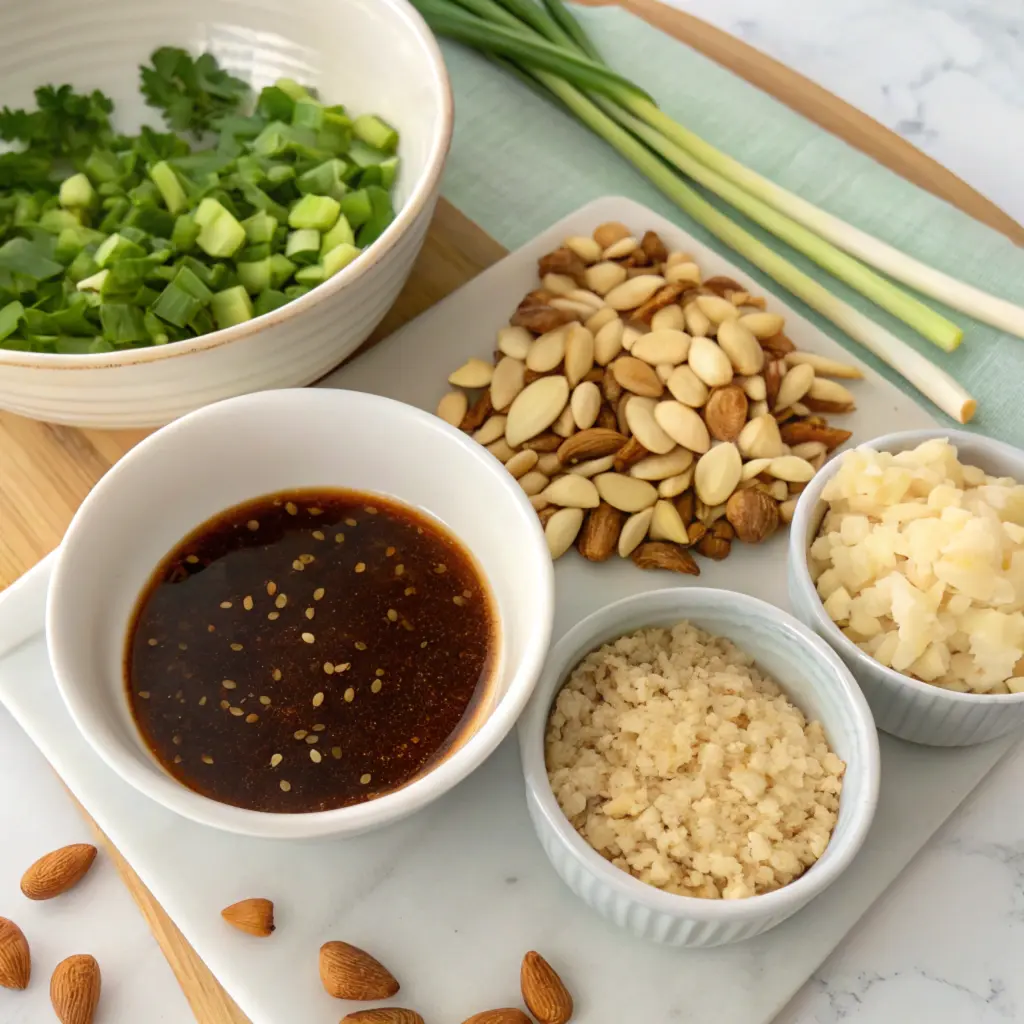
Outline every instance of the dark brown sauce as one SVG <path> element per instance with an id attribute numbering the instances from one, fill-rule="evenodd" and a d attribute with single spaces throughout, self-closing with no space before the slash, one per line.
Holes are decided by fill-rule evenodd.
<path id="1" fill-rule="evenodd" d="M 187 787 L 218 801 L 254 810 L 289 813 L 327 810 L 365 801 L 402 787 L 440 759 L 468 733 L 495 669 L 499 625 L 485 581 L 469 553 L 442 527 L 411 508 L 374 495 L 350 491 L 318 489 L 269 495 L 231 508 L 194 530 L 160 564 L 139 600 L 128 638 L 125 669 L 130 706 L 147 745 L 164 768 Z"/>

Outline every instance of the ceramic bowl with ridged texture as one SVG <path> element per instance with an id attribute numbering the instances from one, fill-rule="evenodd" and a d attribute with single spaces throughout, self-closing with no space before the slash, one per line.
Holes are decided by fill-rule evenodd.
<path id="1" fill-rule="evenodd" d="M 604 917 L 638 937 L 674 946 L 709 947 L 745 940 L 776 927 L 829 887 L 853 861 L 867 834 L 877 805 L 880 767 L 877 735 L 867 704 L 848 670 L 827 644 L 787 613 L 747 595 L 714 589 L 678 588 L 644 593 L 618 601 L 589 616 L 563 636 L 549 653 L 545 668 L 518 728 L 529 815 L 543 848 L 556 871 L 573 892 Z M 743 899 L 717 900 L 681 896 L 650 886 L 608 862 L 578 834 L 557 803 L 546 772 L 544 742 L 547 722 L 555 697 L 574 667 L 589 653 L 608 642 L 642 628 L 673 625 L 685 620 L 712 634 L 728 638 L 754 658 L 761 669 L 774 678 L 805 715 L 822 722 L 831 748 L 846 764 L 837 825 L 822 857 L 800 877 L 779 890 Z"/>
<path id="2" fill-rule="evenodd" d="M 855 676 L 869 703 L 879 729 L 914 743 L 938 746 L 963 746 L 981 743 L 1024 728 L 1024 694 L 977 694 L 956 692 L 916 680 L 879 663 L 846 637 L 829 617 L 817 593 L 808 568 L 808 551 L 818 532 L 827 507 L 821 497 L 824 487 L 839 469 L 840 459 L 833 460 L 818 472 L 802 493 L 790 528 L 788 570 L 789 595 L 794 614 L 833 647 Z M 947 438 L 958 449 L 961 462 L 979 467 L 991 474 L 1024 481 L 1024 451 L 974 433 L 939 428 L 895 433 L 865 442 L 859 446 L 896 453 L 911 449 L 932 438 Z"/>
<path id="3" fill-rule="evenodd" d="M 399 129 L 401 166 L 395 194 L 396 219 L 374 245 L 326 283 L 284 307 L 231 328 L 163 346 L 92 355 L 33 354 L 0 349 L 0 408 L 35 418 L 76 425 L 111 428 L 160 425 L 212 401 L 252 391 L 311 384 L 356 350 L 392 305 L 409 274 L 430 223 L 451 138 L 453 110 L 448 78 L 436 40 L 407 0 L 362 2 L 263 0 L 180 0 L 172 5 L 149 0 L 103 0 L 85 5 L 68 0 L 38 0 L 0 5 L 0 102 L 15 107 L 30 104 L 36 86 L 69 82 L 80 90 L 99 88 L 115 101 L 115 126 L 134 131 L 140 123 L 161 124 L 158 112 L 146 107 L 138 89 L 138 68 L 159 45 L 178 45 L 194 53 L 209 51 L 229 70 L 259 89 L 283 75 L 316 87 L 327 102 L 343 103 L 350 111 L 378 113 Z"/>

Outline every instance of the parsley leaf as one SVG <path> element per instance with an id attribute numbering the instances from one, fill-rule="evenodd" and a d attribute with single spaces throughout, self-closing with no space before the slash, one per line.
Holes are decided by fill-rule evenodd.
<path id="1" fill-rule="evenodd" d="M 141 90 L 149 105 L 162 110 L 165 122 L 174 131 L 190 131 L 197 137 L 212 129 L 217 119 L 237 112 L 250 93 L 248 85 L 220 68 L 215 58 L 206 52 L 194 60 L 185 50 L 173 47 L 161 47 L 151 55 L 151 66 L 140 66 Z"/>
<path id="2" fill-rule="evenodd" d="M 23 142 L 36 156 L 45 155 L 55 158 L 74 158 L 88 153 L 95 146 L 110 138 L 112 134 L 109 117 L 113 109 L 113 102 L 98 89 L 89 94 L 77 94 L 69 84 L 58 86 L 43 86 L 34 91 L 38 110 L 12 110 L 5 106 L 0 112 L 0 139 Z"/>

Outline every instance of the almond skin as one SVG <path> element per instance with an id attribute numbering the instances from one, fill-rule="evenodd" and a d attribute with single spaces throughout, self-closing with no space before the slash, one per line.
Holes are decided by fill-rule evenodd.
<path id="1" fill-rule="evenodd" d="M 90 954 L 77 954 L 67 958 L 57 965 L 51 977 L 50 988 L 51 1004 L 61 1024 L 92 1024 L 101 993 L 101 977 L 99 965 Z"/>
<path id="2" fill-rule="evenodd" d="M 384 1008 L 362 1010 L 346 1015 L 342 1020 L 341 1024 L 424 1024 L 424 1018 L 418 1013 L 409 1009 L 388 1007 Z"/>
<path id="3" fill-rule="evenodd" d="M 732 493 L 726 504 L 726 518 L 735 531 L 736 536 L 741 542 L 754 544 L 762 542 L 775 532 L 779 524 L 779 512 L 778 503 L 770 496 L 754 488 L 749 488 Z"/>
<path id="4" fill-rule="evenodd" d="M 616 549 L 626 515 L 605 502 L 603 502 L 589 513 L 577 540 L 577 549 L 582 557 L 590 561 L 599 562 L 606 561 Z"/>
<path id="5" fill-rule="evenodd" d="M 478 1013 L 465 1020 L 462 1024 L 533 1024 L 529 1017 L 519 1009 L 513 1008 L 502 1008 Z"/>
<path id="6" fill-rule="evenodd" d="M 747 397 L 741 387 L 732 384 L 713 389 L 704 407 L 704 419 L 711 436 L 720 441 L 735 441 L 746 422 L 749 405 Z"/>
<path id="7" fill-rule="evenodd" d="M 524 1001 L 532 1014 L 542 1024 L 566 1024 L 571 1019 L 573 1011 L 573 999 L 559 976 L 543 957 L 535 951 L 529 951 L 524 957 L 521 967 L 521 989 Z"/>
<path id="8" fill-rule="evenodd" d="M 632 553 L 631 558 L 639 568 L 650 570 L 661 569 L 696 576 L 700 575 L 700 570 L 692 556 L 688 551 L 671 542 L 649 541 L 638 546 Z"/>
<path id="9" fill-rule="evenodd" d="M 72 844 L 46 854 L 30 866 L 21 879 L 21 891 L 28 898 L 34 900 L 47 900 L 66 892 L 79 882 L 92 866 L 97 854 L 97 848 L 89 844 Z"/>
<path id="10" fill-rule="evenodd" d="M 389 998 L 399 992 L 399 984 L 390 972 L 372 956 L 359 948 L 340 941 L 329 941 L 321 947 L 319 955 L 319 968 L 321 980 L 326 991 L 334 998 L 356 1000 L 376 1000 Z"/>
<path id="11" fill-rule="evenodd" d="M 250 898 L 228 906 L 220 912 L 223 919 L 237 929 L 258 937 L 267 937 L 275 931 L 273 904 L 270 900 L 259 898 Z"/>
<path id="12" fill-rule="evenodd" d="M 22 990 L 28 987 L 31 973 L 31 960 L 28 942 L 18 925 L 8 919 L 0 917 L 0 987 L 17 990 Z"/>
<path id="13" fill-rule="evenodd" d="M 821 425 L 806 420 L 802 420 L 786 424 L 780 428 L 782 441 L 790 446 L 813 441 L 824 443 L 829 451 L 846 442 L 852 435 L 850 431 Z"/>
<path id="14" fill-rule="evenodd" d="M 598 427 L 593 427 L 580 431 L 564 441 L 558 449 L 558 455 L 563 465 L 573 465 L 579 462 L 616 453 L 627 443 L 628 438 L 619 432 Z"/>

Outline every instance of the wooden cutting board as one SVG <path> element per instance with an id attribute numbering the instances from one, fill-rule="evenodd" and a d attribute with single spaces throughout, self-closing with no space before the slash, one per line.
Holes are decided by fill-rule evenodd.
<path id="1" fill-rule="evenodd" d="M 145 435 L 148 431 L 94 431 L 43 424 L 0 412 L 0 590 L 13 581 L 57 545 L 80 502 L 105 471 Z M 650 0 L 582 0 L 590 4 L 617 3 L 716 61 L 912 182 L 1024 245 L 1024 228 L 956 176 L 859 111 L 793 71 L 703 21 Z M 502 257 L 504 248 L 442 199 L 413 274 L 395 306 L 367 344 L 372 345 Z M 116 849 L 100 832 L 98 837 L 114 861 L 170 963 L 200 1024 L 249 1024 L 248 1018 L 237 1008 Z"/>

